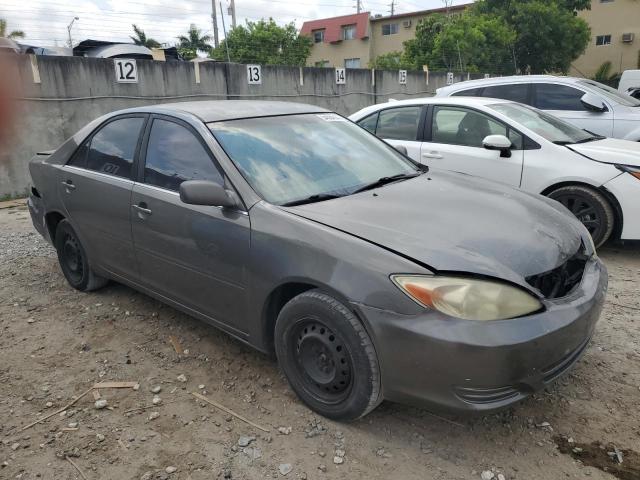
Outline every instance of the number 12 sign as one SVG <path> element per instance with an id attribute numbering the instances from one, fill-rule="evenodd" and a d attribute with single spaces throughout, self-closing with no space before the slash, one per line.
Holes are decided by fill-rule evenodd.
<path id="1" fill-rule="evenodd" d="M 135 59 L 116 58 L 114 61 L 115 70 L 116 74 L 116 78 L 119 83 L 138 83 L 138 75 L 136 61 Z"/>

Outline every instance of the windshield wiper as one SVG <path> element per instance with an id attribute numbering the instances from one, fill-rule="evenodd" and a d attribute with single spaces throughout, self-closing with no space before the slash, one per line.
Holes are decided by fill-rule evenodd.
<path id="1" fill-rule="evenodd" d="M 576 144 L 587 143 L 593 141 L 601 140 L 606 138 L 606 137 L 598 135 L 594 135 L 594 136 L 583 139 L 576 142 L 575 141 Z"/>
<path id="2" fill-rule="evenodd" d="M 303 199 L 294 200 L 280 205 L 282 206 L 287 207 L 314 203 L 323 201 L 342 197 L 342 195 L 322 193 L 320 194 L 315 194 Z"/>
<path id="3" fill-rule="evenodd" d="M 358 193 L 376 188 L 391 183 L 402 180 L 410 179 L 422 175 L 423 172 L 409 174 L 405 173 L 391 176 L 383 177 L 369 184 L 363 186 L 359 188 L 352 192 L 352 194 Z"/>

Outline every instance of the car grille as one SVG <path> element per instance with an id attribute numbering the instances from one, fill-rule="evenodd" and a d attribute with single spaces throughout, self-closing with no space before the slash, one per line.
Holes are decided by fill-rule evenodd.
<path id="1" fill-rule="evenodd" d="M 588 258 L 589 258 L 582 243 L 579 250 L 571 257 L 560 266 L 550 271 L 526 277 L 526 281 L 533 287 L 537 289 L 548 299 L 560 298 L 569 294 L 581 282 Z"/>

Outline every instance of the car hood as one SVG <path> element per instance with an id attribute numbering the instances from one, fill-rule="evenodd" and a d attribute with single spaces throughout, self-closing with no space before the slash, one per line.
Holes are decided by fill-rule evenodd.
<path id="1" fill-rule="evenodd" d="M 289 212 L 358 237 L 408 258 L 434 271 L 463 272 L 501 278 L 532 290 L 525 280 L 527 276 L 552 270 L 578 251 L 585 228 L 559 204 L 500 184 L 461 174 L 441 171 L 432 171 L 419 177 L 358 194 L 313 204 L 284 208 Z"/>
<path id="2" fill-rule="evenodd" d="M 640 167 L 640 142 L 634 142 L 626 140 L 608 138 L 600 140 L 579 144 L 568 145 L 567 148 L 579 153 L 592 159 L 603 163 L 629 165 Z"/>

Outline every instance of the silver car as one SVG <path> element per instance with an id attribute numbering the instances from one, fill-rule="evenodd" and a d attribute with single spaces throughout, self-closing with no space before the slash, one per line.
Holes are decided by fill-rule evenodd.
<path id="1" fill-rule="evenodd" d="M 436 96 L 475 96 L 504 99 L 530 105 L 549 112 L 581 128 L 603 136 L 640 142 L 640 100 L 619 92 L 612 88 L 590 79 L 544 75 L 530 76 L 514 76 L 484 79 L 460 82 L 437 90 Z"/>
<path id="2" fill-rule="evenodd" d="M 251 346 L 275 354 L 294 391 L 314 410 L 332 419 L 349 420 L 365 415 L 384 399 L 429 405 L 461 411 L 484 411 L 504 407 L 522 399 L 566 373 L 582 355 L 594 331 L 605 296 L 608 276 L 583 225 L 558 203 L 485 180 L 454 173 L 429 171 L 345 118 L 316 106 L 277 102 L 225 101 L 160 105 L 115 112 L 94 121 L 52 153 L 37 156 L 29 165 L 34 186 L 28 203 L 35 227 L 55 245 L 63 274 L 73 287 L 86 292 L 105 285 L 108 279 L 124 283 L 222 329 Z"/>

